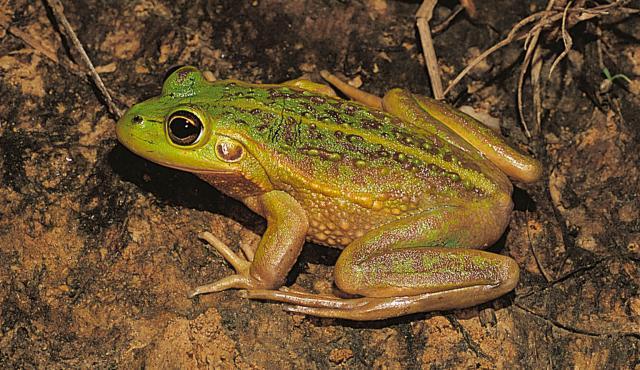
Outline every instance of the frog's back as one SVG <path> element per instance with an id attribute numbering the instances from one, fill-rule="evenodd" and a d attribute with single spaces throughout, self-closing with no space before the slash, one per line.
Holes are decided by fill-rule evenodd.
<path id="1" fill-rule="evenodd" d="M 408 129 L 404 122 L 386 113 L 353 102 L 277 85 L 252 85 L 234 81 L 224 83 L 224 94 L 209 104 L 219 112 L 219 128 L 243 133 L 256 147 L 248 148 L 257 158 L 264 157 L 263 164 L 274 181 L 298 188 L 360 198 L 362 202 L 373 202 L 372 196 L 411 198 L 414 202 L 427 201 L 434 195 L 441 199 L 449 195 L 455 199 L 477 196 L 495 191 L 510 191 L 510 184 L 507 178 L 475 149 L 440 125 L 437 132 L 430 132 L 427 124 L 424 130 Z M 447 136 L 446 140 L 440 136 L 444 132 Z M 451 137 L 458 140 L 452 144 Z"/>

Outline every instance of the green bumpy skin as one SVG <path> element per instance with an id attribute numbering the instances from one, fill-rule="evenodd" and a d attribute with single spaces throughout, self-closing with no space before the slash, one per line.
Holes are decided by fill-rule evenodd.
<path id="1" fill-rule="evenodd" d="M 390 90 L 382 100 L 383 111 L 336 97 L 328 86 L 302 80 L 266 85 L 229 80 L 209 82 L 194 67 L 183 67 L 168 77 L 159 96 L 133 106 L 117 123 L 117 138 L 134 153 L 162 165 L 194 173 L 223 192 L 239 200 L 267 220 L 268 227 L 255 251 L 245 251 L 247 259 L 238 256 L 208 233 L 204 237 L 236 268 L 237 274 L 195 289 L 191 296 L 233 288 L 244 289 L 245 297 L 286 302 L 289 311 L 319 316 L 364 320 L 381 319 L 416 312 L 467 307 L 491 300 L 513 289 L 518 282 L 518 266 L 511 258 L 478 250 L 495 243 L 507 226 L 512 207 L 510 177 L 522 181 L 534 181 L 542 174 L 539 163 L 508 146 L 500 137 L 470 117 L 442 103 L 398 89 Z M 345 299 L 279 289 L 306 241 L 344 249 L 335 266 L 335 283 L 342 291 L 362 297 Z M 198 122 L 187 142 L 176 142 L 175 134 L 182 135 L 177 117 L 187 117 L 189 122 Z"/>

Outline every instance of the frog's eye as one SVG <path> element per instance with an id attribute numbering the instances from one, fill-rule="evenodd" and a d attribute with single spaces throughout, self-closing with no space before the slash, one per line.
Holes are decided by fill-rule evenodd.
<path id="1" fill-rule="evenodd" d="M 244 152 L 243 146 L 239 143 L 229 138 L 219 137 L 216 143 L 216 153 L 218 157 L 222 160 L 226 162 L 235 162 L 241 159 Z"/>
<path id="2" fill-rule="evenodd" d="M 188 146 L 193 144 L 200 138 L 203 131 L 203 125 L 200 119 L 193 113 L 186 111 L 177 111 L 171 115 L 167 121 L 167 129 L 170 140 L 174 143 L 181 146 Z"/>

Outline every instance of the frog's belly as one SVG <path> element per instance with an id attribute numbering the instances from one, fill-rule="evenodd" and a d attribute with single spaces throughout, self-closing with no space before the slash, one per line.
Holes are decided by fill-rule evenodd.
<path id="1" fill-rule="evenodd" d="M 408 211 L 395 215 L 389 210 L 384 208 L 377 211 L 370 209 L 341 198 L 333 198 L 317 193 L 299 191 L 290 193 L 306 210 L 309 221 L 309 228 L 307 234 L 307 240 L 315 243 L 332 247 L 343 248 L 362 236 L 368 231 L 395 220 L 409 216 L 420 211 Z"/>

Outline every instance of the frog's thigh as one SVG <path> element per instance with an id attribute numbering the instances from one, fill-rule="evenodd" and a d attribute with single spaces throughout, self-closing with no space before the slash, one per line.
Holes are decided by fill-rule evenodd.
<path id="1" fill-rule="evenodd" d="M 323 84 L 318 83 L 304 79 L 300 78 L 283 82 L 282 85 L 293 87 L 299 89 L 317 93 L 333 97 L 337 96 L 334 90 L 330 86 Z"/>
<path id="2" fill-rule="evenodd" d="M 499 217 L 489 205 L 481 207 L 445 207 L 429 211 L 392 223 L 371 231 L 345 248 L 335 266 L 335 284 L 345 292 L 371 297 L 413 296 L 425 293 L 448 292 L 456 298 L 470 288 L 482 287 L 483 292 L 475 296 L 473 304 L 480 303 L 497 297 L 512 289 L 518 281 L 518 267 L 511 258 L 470 248 L 481 248 L 489 245 L 499 238 L 505 227 L 507 219 Z M 451 308 L 458 304 L 450 298 Z"/>

